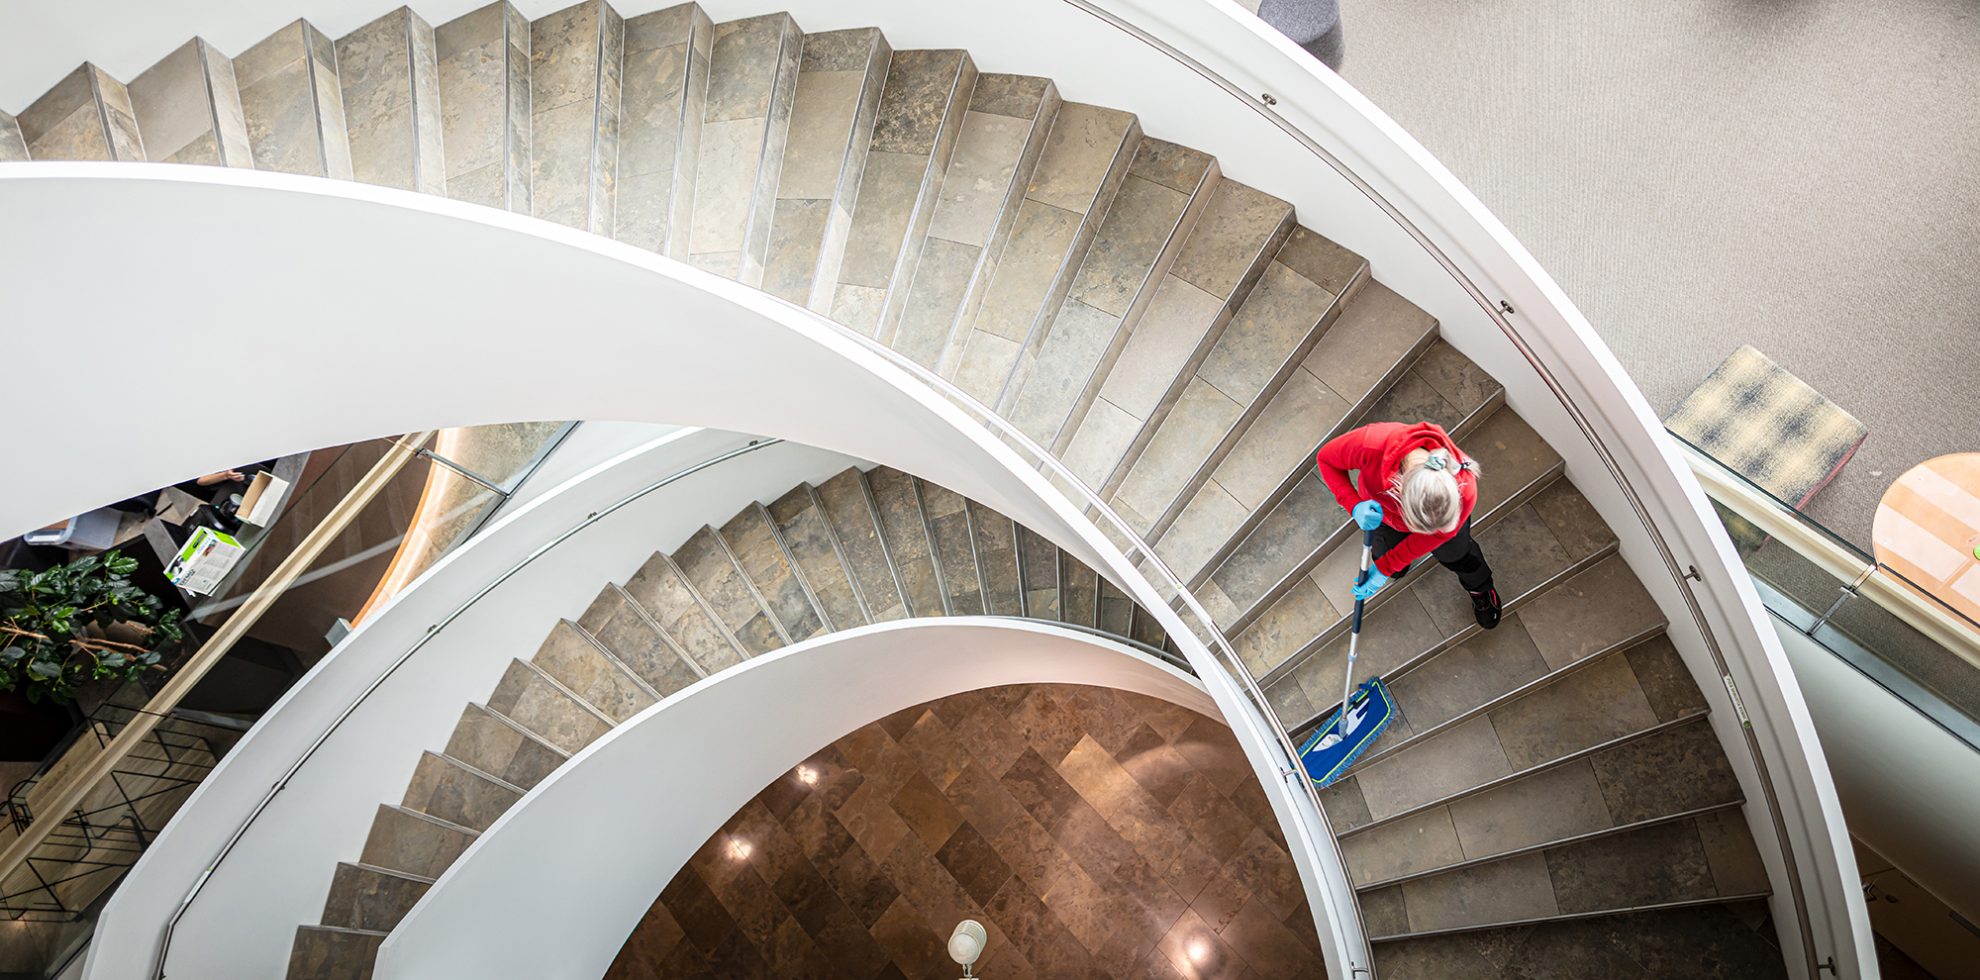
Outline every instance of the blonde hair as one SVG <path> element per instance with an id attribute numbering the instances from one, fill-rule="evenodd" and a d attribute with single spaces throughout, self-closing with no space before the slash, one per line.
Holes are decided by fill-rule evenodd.
<path id="1" fill-rule="evenodd" d="M 1415 467 L 1398 473 L 1392 482 L 1391 491 L 1400 504 L 1404 521 L 1416 533 L 1432 533 L 1454 530 L 1462 518 L 1462 498 L 1456 476 L 1459 470 L 1477 473 L 1480 469 L 1474 461 L 1467 459 L 1453 467 L 1448 450 L 1437 449 L 1429 452 L 1427 460 Z"/>

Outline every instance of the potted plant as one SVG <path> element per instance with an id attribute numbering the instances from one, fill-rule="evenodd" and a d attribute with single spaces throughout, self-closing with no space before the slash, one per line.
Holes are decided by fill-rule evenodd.
<path id="1" fill-rule="evenodd" d="M 132 584 L 129 577 L 139 562 L 113 550 L 41 571 L 0 570 L 0 690 L 21 691 L 29 701 L 70 702 L 83 682 L 109 678 L 135 682 L 147 671 L 165 669 L 160 662 L 178 650 L 184 640 L 180 609 L 166 610 L 164 601 Z"/>

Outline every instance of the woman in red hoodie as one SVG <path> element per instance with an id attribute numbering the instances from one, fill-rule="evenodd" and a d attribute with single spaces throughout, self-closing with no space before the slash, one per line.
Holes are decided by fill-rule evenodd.
<path id="1" fill-rule="evenodd" d="M 1470 596 L 1478 624 L 1487 630 L 1497 626 L 1500 616 L 1500 601 L 1482 551 L 1470 533 L 1470 519 L 1476 498 L 1477 464 L 1462 453 L 1441 426 L 1426 423 L 1375 423 L 1350 431 L 1322 446 L 1317 455 L 1318 472 L 1342 507 L 1349 510 L 1359 527 L 1375 531 L 1373 550 L 1375 561 L 1367 580 L 1353 586 L 1356 599 L 1368 599 L 1388 582 L 1405 574 L 1414 561 L 1428 553 L 1454 572 Z"/>

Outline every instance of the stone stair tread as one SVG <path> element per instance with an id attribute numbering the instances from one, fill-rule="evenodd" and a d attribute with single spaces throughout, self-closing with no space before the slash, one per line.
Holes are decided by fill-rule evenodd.
<path id="1" fill-rule="evenodd" d="M 878 467 L 864 475 L 877 510 L 888 560 L 902 589 L 908 615 L 918 616 L 943 615 L 946 610 L 947 596 L 936 568 L 932 542 L 913 478 L 887 467 Z"/>
<path id="2" fill-rule="evenodd" d="M 754 286 L 762 284 L 779 179 L 797 85 L 803 36 L 789 13 L 774 12 L 714 25 L 689 236 L 688 261 L 699 268 Z"/>
<path id="3" fill-rule="evenodd" d="M 1024 616 L 1016 526 L 1010 518 L 973 501 L 966 501 L 974 538 L 974 546 L 986 590 L 984 594 L 985 612 L 991 615 Z"/>
<path id="4" fill-rule="evenodd" d="M 353 179 L 350 147 L 333 42 L 305 20 L 298 20 L 233 57 L 233 66 L 256 169 L 341 179 Z"/>
<path id="5" fill-rule="evenodd" d="M 381 931 L 311 925 L 298 926 L 286 975 L 291 980 L 368 980 L 377 951 L 387 933 Z"/>
<path id="6" fill-rule="evenodd" d="M 359 858 L 360 863 L 436 879 L 478 835 L 476 830 L 409 808 L 389 803 L 379 805 Z"/>
<path id="7" fill-rule="evenodd" d="M 1429 977 L 1543 976 L 1557 972 L 1570 955 L 1582 976 L 1691 976 L 1691 957 L 1671 958 L 1672 950 L 1696 950 L 1714 961 L 1711 976 L 1747 980 L 1785 980 L 1786 975 L 1765 900 L 1729 900 L 1676 904 L 1665 908 L 1610 915 L 1574 917 L 1506 928 L 1465 930 L 1439 935 L 1389 939 L 1374 946 L 1375 966 L 1382 977 Z"/>
<path id="8" fill-rule="evenodd" d="M 883 538 L 880 521 L 865 476 L 858 469 L 849 469 L 816 486 L 817 496 L 842 551 L 854 584 L 873 621 L 886 621 L 909 615 L 903 600 L 903 591 Z"/>
<path id="9" fill-rule="evenodd" d="M 1001 256 L 1061 105 L 1052 81 L 1034 76 L 983 73 L 978 76 L 958 131 L 955 148 L 943 175 L 890 346 L 921 365 L 953 376 L 967 329 Z"/>
<path id="10" fill-rule="evenodd" d="M 429 751 L 423 754 L 401 802 L 404 807 L 477 831 L 483 831 L 525 793 L 522 789 L 446 755 Z"/>
<path id="11" fill-rule="evenodd" d="M 664 697 L 692 684 L 701 677 L 694 664 L 679 650 L 661 627 L 619 586 L 607 584 L 575 624 L 623 666 L 627 668 L 654 694 Z"/>
<path id="12" fill-rule="evenodd" d="M 730 554 L 763 603 L 768 607 L 790 641 L 800 641 L 824 632 L 825 625 L 808 590 L 799 575 L 766 510 L 758 504 L 741 510 L 722 526 L 719 533 Z"/>
<path id="13" fill-rule="evenodd" d="M 531 788 L 568 759 L 569 754 L 505 716 L 483 705 L 471 703 L 465 708 L 445 747 L 446 754 L 525 790 Z"/>
<path id="14" fill-rule="evenodd" d="M 435 27 L 438 81 L 442 100 L 441 133 L 447 195 L 452 198 L 523 213 L 532 213 L 530 162 L 530 30 L 528 22 L 508 2 L 492 3 Z"/>
<path id="15" fill-rule="evenodd" d="M 147 160 L 154 162 L 193 163 L 252 168 L 253 160 L 232 62 L 205 40 L 195 37 L 132 79 L 127 89 Z M 0 149 L 0 159 L 7 159 L 4 149 Z"/>
<path id="16" fill-rule="evenodd" d="M 698 674 L 713 674 L 742 661 L 745 654 L 724 626 L 710 612 L 680 569 L 667 554 L 655 553 L 624 586 L 625 593 L 641 607 L 686 656 Z"/>
<path id="17" fill-rule="evenodd" d="M 77 67 L 14 118 L 30 159 L 43 160 L 110 161 L 142 161 L 146 159 L 134 110 L 126 85 L 93 64 L 87 62 Z"/>
<path id="18" fill-rule="evenodd" d="M 940 178 L 953 154 L 964 111 L 976 80 L 976 68 L 965 51 L 951 49 L 895 50 L 882 86 L 873 133 L 852 210 L 847 247 L 828 310 L 830 317 L 853 330 L 871 336 L 888 337 L 904 303 L 907 276 L 916 264 Z"/>
<path id="19" fill-rule="evenodd" d="M 716 620 L 738 643 L 748 656 L 758 656 L 784 646 L 788 639 L 742 571 L 738 568 L 714 528 L 703 527 L 670 556 Z"/>
<path id="20" fill-rule="evenodd" d="M 1062 446 L 1068 422 L 1082 418 L 1130 333 L 1205 207 L 1220 177 L 1215 160 L 1206 154 L 1157 139 L 1143 138 L 1136 147 L 1120 187 L 1109 202 L 1064 300 L 1056 310 L 1046 310 L 1025 342 L 996 402 L 1019 429 L 1045 447 Z"/>
<path id="21" fill-rule="evenodd" d="M 1291 205 L 1255 189 L 1229 180 L 1218 182 L 1209 202 L 1128 337 L 1098 391 L 1064 445 L 1061 460 L 1086 484 L 1110 496 L 1161 426 L 1167 413 L 1185 394 L 1198 371 L 1294 226 Z"/>
<path id="22" fill-rule="evenodd" d="M 769 506 L 768 511 L 808 590 L 817 600 L 826 630 L 846 629 L 869 622 L 869 618 L 834 529 L 810 483 L 794 488 Z"/>
<path id="23" fill-rule="evenodd" d="M 400 7 L 337 39 L 335 49 L 354 180 L 427 193 L 446 193 L 436 38 L 432 26 L 408 7 Z"/>
<path id="24" fill-rule="evenodd" d="M 658 700 L 657 695 L 577 624 L 569 620 L 560 620 L 536 651 L 531 662 L 581 699 L 615 722 L 623 721 Z"/>
<path id="25" fill-rule="evenodd" d="M 626 19 L 624 31 L 622 106 L 618 135 L 617 210 L 612 233 L 616 239 L 681 260 L 688 259 L 688 233 L 695 196 L 714 33 L 713 21 L 697 3 L 684 3 Z"/>
<path id="26" fill-rule="evenodd" d="M 1060 573 L 1060 553 L 1058 548 L 1047 539 L 1022 525 L 1015 525 L 1018 540 L 1017 555 L 1020 567 L 1019 582 L 1023 604 L 1023 614 L 1032 618 L 1060 621 L 1064 619 L 1064 606 Z"/>
<path id="27" fill-rule="evenodd" d="M 877 28 L 858 28 L 807 35 L 804 41 L 766 255 L 763 289 L 778 297 L 823 313 L 828 312 L 847 246 L 854 197 L 863 174 L 892 49 Z"/>
<path id="28" fill-rule="evenodd" d="M 538 17 L 528 23 L 530 84 L 530 212 L 540 218 L 609 237 L 613 230 L 619 109 L 622 96 L 624 20 L 605 0 L 587 0 Z"/>
<path id="29" fill-rule="evenodd" d="M 962 496 L 938 485 L 916 479 L 916 484 L 936 562 L 937 577 L 945 591 L 944 607 L 948 615 L 980 615 L 984 613 L 985 586 L 975 544 L 969 511 Z"/>
<path id="30" fill-rule="evenodd" d="M 322 918 L 322 925 L 355 929 L 391 931 L 433 883 L 435 879 L 358 863 L 340 862 L 334 874 L 329 895 L 326 900 Z"/>
<path id="31" fill-rule="evenodd" d="M 612 720 L 529 661 L 514 659 L 510 664 L 487 702 L 488 706 L 563 751 L 574 753 L 612 728 Z"/>
<path id="32" fill-rule="evenodd" d="M 1566 915 L 1587 915 L 1652 906 L 1749 898 L 1766 892 L 1764 873 L 1755 884 L 1751 865 L 1734 854 L 1744 834 L 1744 820 L 1735 813 L 1731 821 L 1718 820 L 1714 831 L 1700 831 L 1701 817 L 1649 824 L 1604 837 L 1559 845 L 1386 886 L 1402 893 L 1407 933 L 1496 926 Z M 1375 939 L 1393 935 L 1394 921 L 1370 926 Z M 1703 838 L 1713 837 L 1711 852 Z"/>
<path id="33" fill-rule="evenodd" d="M 961 389 L 988 405 L 996 405 L 1028 351 L 1035 353 L 1086 254 L 1141 140 L 1138 122 L 1131 113 L 1078 103 L 1057 104 L 1057 94 L 1052 92 L 1053 114 L 1040 138 L 1029 147 L 1035 169 L 1013 186 L 996 267 L 985 278 L 980 305 L 965 321 L 945 367 Z"/>

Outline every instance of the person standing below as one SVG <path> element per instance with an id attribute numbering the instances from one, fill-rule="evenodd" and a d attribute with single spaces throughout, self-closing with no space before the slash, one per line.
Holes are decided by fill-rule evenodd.
<path id="1" fill-rule="evenodd" d="M 1492 572 L 1470 530 L 1479 465 L 1463 454 L 1442 427 L 1429 423 L 1372 423 L 1345 433 L 1320 447 L 1316 459 L 1319 474 L 1335 497 L 1363 530 L 1374 530 L 1373 563 L 1366 581 L 1356 583 L 1352 592 L 1359 601 L 1369 599 L 1387 583 L 1403 576 L 1417 559 L 1429 554 L 1455 573 L 1470 596 L 1477 624 L 1488 631 L 1498 625 L 1502 605 L 1493 583 Z"/>

